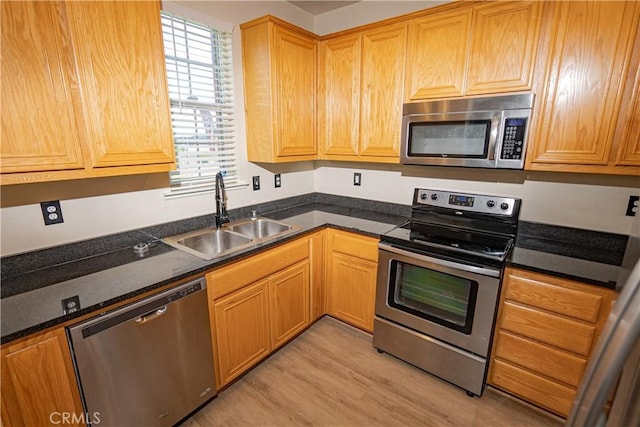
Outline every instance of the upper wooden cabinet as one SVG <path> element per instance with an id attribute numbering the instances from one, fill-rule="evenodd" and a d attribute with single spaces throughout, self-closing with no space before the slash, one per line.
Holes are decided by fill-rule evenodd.
<path id="1" fill-rule="evenodd" d="M 8 184 L 168 171 L 174 167 L 174 154 L 167 86 L 163 57 L 159 2 L 88 1 L 84 2 L 34 2 L 2 2 L 2 145 L 1 150 L 2 184 Z"/>
<path id="2" fill-rule="evenodd" d="M 315 35 L 271 16 L 267 16 L 241 25 L 242 33 L 245 108 L 247 139 L 247 152 L 248 160 L 254 162 L 285 162 L 315 159 L 317 153 L 315 136 L 317 39 Z"/>
<path id="3" fill-rule="evenodd" d="M 0 6 L 2 13 L 2 68 L 1 72 L 2 124 L 1 164 L 3 173 L 69 169 L 82 169 L 84 165 L 80 144 L 81 136 L 79 128 L 81 124 L 74 110 L 75 97 L 72 85 L 77 83 L 73 52 L 69 48 L 72 41 L 65 7 L 61 2 L 2 2 Z"/>
<path id="4" fill-rule="evenodd" d="M 459 11 L 438 13 L 414 20 L 409 25 L 408 58 L 406 72 L 407 100 L 441 97 L 450 97 L 463 95 L 466 72 L 467 55 L 470 33 L 471 9 Z"/>
<path id="5" fill-rule="evenodd" d="M 321 44 L 320 67 L 320 99 L 319 106 L 320 124 L 321 158 L 342 160 L 399 163 L 400 129 L 402 113 L 403 79 L 405 63 L 407 28 L 406 24 L 399 24 L 325 40 Z"/>
<path id="6" fill-rule="evenodd" d="M 430 14 L 413 20 L 409 23 L 408 60 L 406 71 L 406 88 L 405 99 L 409 101 L 421 99 L 531 90 L 536 52 L 541 24 L 542 2 L 532 1 L 516 2 L 488 2 Z"/>
<path id="7" fill-rule="evenodd" d="M 322 156 L 329 158 L 338 158 L 342 156 L 356 157 L 359 152 L 360 128 L 361 76 L 362 35 L 356 34 L 323 41 L 320 45 L 319 77 L 320 95 L 318 112 L 320 116 L 318 132 Z"/>
<path id="8" fill-rule="evenodd" d="M 634 1 L 622 2 L 572 2 L 555 2 L 545 79 L 538 92 L 539 107 L 536 114 L 535 134 L 527 156 L 526 169 L 600 173 L 640 174 L 640 147 L 638 141 L 638 69 L 639 61 L 638 22 L 640 18 L 640 4 Z"/>
<path id="9" fill-rule="evenodd" d="M 174 157 L 171 123 L 160 18 L 160 2 L 142 2 L 100 1 L 82 2 L 73 1 L 66 3 L 72 30 L 78 70 L 82 87 L 82 111 L 86 127 L 92 167 L 99 167 L 173 163 Z"/>
<path id="10" fill-rule="evenodd" d="M 618 131 L 614 140 L 614 145 L 619 145 L 616 166 L 633 166 L 640 167 L 640 61 L 638 58 L 640 55 L 640 43 L 638 43 L 627 83 L 626 95 L 623 99 L 623 107 L 619 116 L 618 125 Z M 636 41 L 640 40 L 640 35 L 636 35 Z M 635 79 L 632 74 L 635 67 Z M 638 31 L 640 34 L 640 25 Z"/>
<path id="11" fill-rule="evenodd" d="M 362 81 L 361 132 L 361 156 L 374 157 L 394 157 L 397 163 L 400 150 L 400 142 L 402 111 L 403 75 L 405 65 L 407 29 L 406 23 L 365 32 L 363 36 Z"/>

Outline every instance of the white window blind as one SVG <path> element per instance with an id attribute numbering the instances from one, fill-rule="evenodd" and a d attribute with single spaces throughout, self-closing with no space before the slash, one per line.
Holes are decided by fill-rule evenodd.
<path id="1" fill-rule="evenodd" d="M 232 49 L 231 33 L 220 31 L 185 19 L 163 11 L 161 16 L 176 158 L 177 170 L 170 173 L 171 194 L 180 194 L 210 190 L 214 184 L 216 172 L 222 171 L 226 185 L 237 182 L 238 176 L 234 120 Z"/>

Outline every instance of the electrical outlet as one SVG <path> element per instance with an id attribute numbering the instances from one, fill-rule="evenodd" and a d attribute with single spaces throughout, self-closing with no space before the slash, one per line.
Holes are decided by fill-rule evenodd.
<path id="1" fill-rule="evenodd" d="M 353 184 L 355 186 L 361 186 L 361 173 L 354 173 Z"/>
<path id="2" fill-rule="evenodd" d="M 629 199 L 627 208 L 625 216 L 635 216 L 638 211 L 639 211 L 640 207 L 640 196 L 629 196 Z"/>
<path id="3" fill-rule="evenodd" d="M 75 296 L 61 300 L 62 305 L 63 309 L 63 314 L 69 314 L 77 311 L 80 310 L 80 302 L 79 297 L 80 296 L 76 295 Z"/>
<path id="4" fill-rule="evenodd" d="M 253 190 L 255 191 L 260 190 L 260 177 L 258 176 L 253 176 L 252 180 L 253 182 Z"/>
<path id="5" fill-rule="evenodd" d="M 281 174 L 275 174 L 274 177 L 274 184 L 275 188 L 280 188 L 281 186 Z"/>
<path id="6" fill-rule="evenodd" d="M 58 201 L 49 201 L 40 203 L 44 221 L 45 225 L 50 225 L 64 222 L 63 220 L 60 202 Z"/>

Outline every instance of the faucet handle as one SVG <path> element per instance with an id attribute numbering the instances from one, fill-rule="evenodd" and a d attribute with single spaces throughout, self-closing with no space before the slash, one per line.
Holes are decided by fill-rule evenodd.
<path id="1" fill-rule="evenodd" d="M 257 211 L 257 210 L 253 209 L 255 210 L 251 210 L 251 218 L 252 220 L 256 220 L 258 216 Z"/>

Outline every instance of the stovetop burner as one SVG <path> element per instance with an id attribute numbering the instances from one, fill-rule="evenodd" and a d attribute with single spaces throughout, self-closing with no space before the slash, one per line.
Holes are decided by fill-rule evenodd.
<path id="1" fill-rule="evenodd" d="M 472 194 L 465 194 L 423 189 L 416 189 L 414 193 L 414 202 L 412 212 L 412 219 L 384 234 L 380 239 L 391 243 L 423 251 L 433 252 L 451 257 L 502 264 L 506 258 L 514 243 L 516 234 L 520 203 L 519 199 Z"/>

